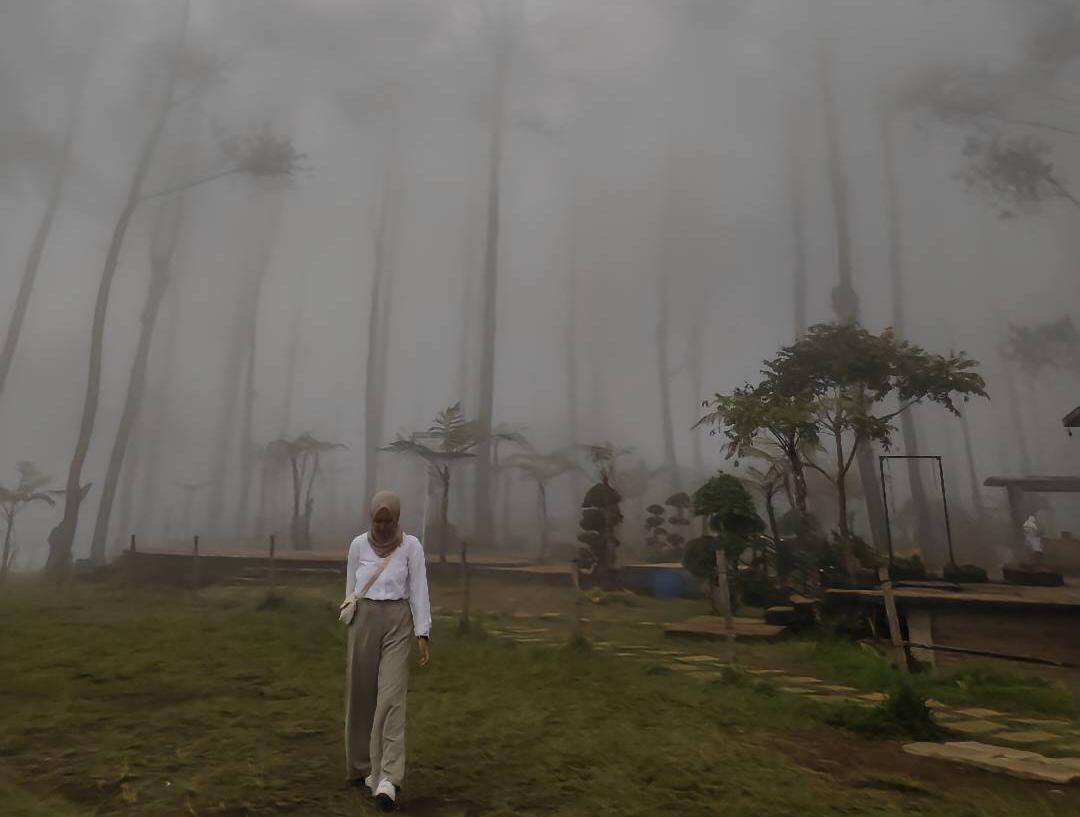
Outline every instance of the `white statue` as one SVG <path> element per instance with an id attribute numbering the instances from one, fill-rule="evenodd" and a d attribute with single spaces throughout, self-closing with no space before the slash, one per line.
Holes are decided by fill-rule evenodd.
<path id="1" fill-rule="evenodd" d="M 1030 515 L 1023 525 L 1023 529 L 1025 542 L 1032 555 L 1033 559 L 1037 562 L 1042 562 L 1043 548 L 1041 533 L 1034 515 Z"/>

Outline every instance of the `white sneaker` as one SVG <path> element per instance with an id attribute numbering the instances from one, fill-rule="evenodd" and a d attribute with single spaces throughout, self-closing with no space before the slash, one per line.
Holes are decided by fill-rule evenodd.
<path id="1" fill-rule="evenodd" d="M 369 775 L 364 778 L 363 785 L 370 790 L 374 788 L 374 782 L 372 777 L 373 776 Z"/>
<path id="2" fill-rule="evenodd" d="M 383 779 L 375 790 L 375 805 L 377 810 L 386 812 L 394 810 L 396 802 L 396 787 L 388 779 Z"/>

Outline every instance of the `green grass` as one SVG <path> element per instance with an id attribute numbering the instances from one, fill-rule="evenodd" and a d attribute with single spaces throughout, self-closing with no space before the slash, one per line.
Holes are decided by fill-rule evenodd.
<path id="1" fill-rule="evenodd" d="M 337 622 L 333 597 L 320 590 L 288 592 L 219 589 L 200 595 L 166 591 L 138 592 L 76 586 L 64 594 L 9 591 L 0 596 L 0 801 L 2 814 L 38 815 L 341 815 L 367 812 L 363 796 L 343 786 L 342 719 L 344 631 Z M 624 660 L 579 646 L 533 649 L 488 636 L 479 623 L 460 633 L 445 625 L 434 633 L 432 666 L 414 672 L 409 704 L 409 774 L 404 794 L 411 813 L 434 815 L 652 815 L 662 812 L 793 817 L 930 814 L 946 817 L 1077 814 L 1080 792 L 1050 797 L 1046 789 L 971 772 L 951 774 L 947 781 L 915 779 L 897 745 L 867 742 L 822 724 L 822 707 L 779 693 L 742 673 L 730 672 L 716 682 L 699 683 L 656 663 Z M 836 768 L 826 774 L 803 758 L 834 757 Z"/>

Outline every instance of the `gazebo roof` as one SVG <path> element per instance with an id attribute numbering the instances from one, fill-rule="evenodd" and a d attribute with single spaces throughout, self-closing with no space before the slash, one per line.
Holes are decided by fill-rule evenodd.
<path id="1" fill-rule="evenodd" d="M 1063 419 L 1063 425 L 1068 428 L 1076 428 L 1080 427 L 1080 405 L 1066 415 Z"/>
<path id="2" fill-rule="evenodd" d="M 984 485 L 988 487 L 1014 488 L 1026 493 L 1080 493 L 1080 476 L 1027 476 L 1023 477 L 991 476 L 985 480 Z"/>

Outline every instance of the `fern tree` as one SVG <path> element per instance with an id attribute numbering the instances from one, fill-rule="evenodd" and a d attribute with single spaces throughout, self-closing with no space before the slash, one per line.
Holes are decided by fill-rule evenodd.
<path id="1" fill-rule="evenodd" d="M 0 511 L 6 524 L 2 555 L 0 559 L 0 583 L 5 580 L 15 556 L 12 547 L 12 538 L 17 514 L 25 506 L 35 502 L 43 502 L 51 506 L 55 505 L 55 501 L 51 493 L 44 490 L 51 481 L 50 477 L 42 474 L 32 462 L 22 461 L 15 466 L 20 480 L 14 488 L 8 488 L 0 484 Z"/>
<path id="2" fill-rule="evenodd" d="M 539 561 L 545 562 L 549 559 L 550 529 L 547 500 L 547 489 L 550 482 L 560 476 L 578 471 L 579 467 L 567 450 L 562 450 L 546 454 L 533 451 L 516 454 L 507 461 L 507 466 L 520 470 L 535 483 L 537 490 L 538 510 L 540 526 L 540 542 Z"/>
<path id="3" fill-rule="evenodd" d="M 319 440 L 309 433 L 305 433 L 292 440 L 283 438 L 271 442 L 268 447 L 270 455 L 289 463 L 292 479 L 293 513 L 291 523 L 291 541 L 295 550 L 311 550 L 311 525 L 314 503 L 312 493 L 315 480 L 320 472 L 321 456 L 329 451 L 346 448 L 341 444 Z"/>
<path id="4" fill-rule="evenodd" d="M 440 561 L 445 562 L 447 557 L 449 521 L 449 496 L 451 481 L 451 466 L 462 460 L 475 457 L 471 450 L 478 444 L 479 434 L 476 422 L 466 419 L 459 402 L 441 412 L 426 432 L 417 432 L 406 438 L 401 436 L 380 450 L 422 458 L 428 465 L 430 473 L 437 477 L 441 485 L 439 543 Z"/>

